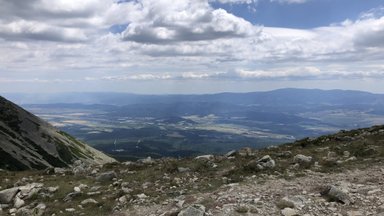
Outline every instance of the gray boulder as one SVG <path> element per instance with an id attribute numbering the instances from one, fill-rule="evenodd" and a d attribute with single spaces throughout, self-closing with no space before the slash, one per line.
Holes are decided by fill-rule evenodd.
<path id="1" fill-rule="evenodd" d="M 274 168 L 275 166 L 275 161 L 268 155 L 263 156 L 260 160 L 259 158 L 258 163 L 264 167 L 265 168 Z"/>
<path id="2" fill-rule="evenodd" d="M 205 212 L 205 207 L 202 205 L 198 204 L 194 204 L 194 205 L 188 207 L 180 211 L 181 212 L 177 215 L 180 216 L 204 216 Z"/>
<path id="3" fill-rule="evenodd" d="M 138 162 L 144 164 L 151 165 L 156 163 L 155 159 L 154 161 L 149 155 L 149 157 L 138 160 Z"/>
<path id="4" fill-rule="evenodd" d="M 106 182 L 111 181 L 115 178 L 117 178 L 117 176 L 116 172 L 112 171 L 108 171 L 110 172 L 105 172 L 100 174 L 96 177 L 96 181 L 101 182 Z"/>
<path id="5" fill-rule="evenodd" d="M 348 194 L 348 193 L 332 185 L 328 185 L 328 186 L 323 187 L 322 192 L 321 190 L 320 194 L 325 197 L 330 201 L 334 201 L 349 205 L 349 204 L 353 203 L 353 201 Z"/>
<path id="6" fill-rule="evenodd" d="M 25 201 L 22 199 L 20 199 L 20 198 L 16 196 L 15 200 L 14 201 L 14 208 L 18 209 L 25 205 Z"/>
<path id="7" fill-rule="evenodd" d="M 269 155 L 265 155 L 265 156 L 258 160 L 253 160 L 249 162 L 246 166 L 248 168 L 254 170 L 262 170 L 274 168 L 276 166 L 275 162 Z"/>
<path id="8" fill-rule="evenodd" d="M 298 195 L 296 196 L 286 196 L 281 199 L 277 202 L 276 203 L 277 207 L 278 207 L 281 209 L 287 208 L 291 208 L 300 209 L 304 207 L 305 205 L 306 200 L 305 197 Z"/>
<path id="9" fill-rule="evenodd" d="M 16 188 L 5 189 L 7 190 L 0 191 L 0 204 L 7 204 L 11 203 L 14 198 L 19 191 L 20 191 L 18 187 L 14 187 Z"/>
<path id="10" fill-rule="evenodd" d="M 44 215 L 45 211 L 47 207 L 44 203 L 42 203 L 38 204 L 33 210 L 33 214 L 32 215 L 36 216 L 40 216 Z"/>
<path id="11" fill-rule="evenodd" d="M 233 151 L 230 151 L 224 155 L 227 157 L 232 157 L 236 155 L 237 151 L 235 150 L 231 150 Z"/>
<path id="12" fill-rule="evenodd" d="M 281 212 L 282 215 L 285 216 L 297 216 L 299 215 L 295 209 L 289 208 L 284 208 Z"/>
<path id="13" fill-rule="evenodd" d="M 297 154 L 294 158 L 294 162 L 299 164 L 302 165 L 308 165 L 312 163 L 312 157 L 310 156 L 306 156 L 301 154 Z"/>

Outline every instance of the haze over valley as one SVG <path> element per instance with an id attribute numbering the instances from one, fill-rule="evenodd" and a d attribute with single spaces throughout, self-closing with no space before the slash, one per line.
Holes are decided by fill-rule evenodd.
<path id="1" fill-rule="evenodd" d="M 101 150 L 122 160 L 133 160 L 149 156 L 156 158 L 167 156 L 178 157 L 212 153 L 219 154 L 244 147 L 260 148 L 289 142 L 306 137 L 313 137 L 336 132 L 343 129 L 351 129 L 371 126 L 384 123 L 384 95 L 357 91 L 292 89 L 280 89 L 275 91 L 246 93 L 229 93 L 198 95 L 144 95 L 117 93 L 76 93 L 54 94 L 8 94 L 13 100 L 23 104 L 23 107 L 79 139 Z"/>

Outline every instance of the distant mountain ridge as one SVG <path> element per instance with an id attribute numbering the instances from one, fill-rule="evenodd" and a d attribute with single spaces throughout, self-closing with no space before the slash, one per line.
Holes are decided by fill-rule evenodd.
<path id="1" fill-rule="evenodd" d="M 215 102 L 239 104 L 245 105 L 256 104 L 274 104 L 272 105 L 281 104 L 327 104 L 354 104 L 358 101 L 359 104 L 384 104 L 384 94 L 376 94 L 362 91 L 344 90 L 332 90 L 304 89 L 287 88 L 268 91 L 260 92 L 238 93 L 196 94 L 178 94 L 152 95 L 124 93 L 98 92 L 86 93 L 82 92 L 72 93 L 32 94 L 10 93 L 4 95 L 19 104 L 53 104 L 57 103 L 76 104 L 104 104 L 122 106 L 127 105 L 147 103 L 162 103 L 191 102 Z"/>
<path id="2" fill-rule="evenodd" d="M 101 164 L 115 161 L 114 159 L 73 138 L 69 135 L 55 128 L 48 123 L 44 121 L 13 103 L 0 96 L 0 169 L 16 170 L 41 169 L 49 167 L 65 167 L 71 164 L 76 160 L 81 160 L 90 163 Z"/>

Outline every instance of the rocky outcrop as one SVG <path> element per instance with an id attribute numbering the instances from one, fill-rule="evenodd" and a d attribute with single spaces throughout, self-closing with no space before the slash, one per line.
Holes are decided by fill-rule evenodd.
<path id="1" fill-rule="evenodd" d="M 101 164 L 115 161 L 115 160 L 87 145 L 75 139 L 64 132 L 60 131 L 44 121 L 4 98 L 0 97 L 0 168 L 10 170 L 44 169 L 48 167 L 66 167 L 78 159 L 90 163 L 94 163 Z"/>

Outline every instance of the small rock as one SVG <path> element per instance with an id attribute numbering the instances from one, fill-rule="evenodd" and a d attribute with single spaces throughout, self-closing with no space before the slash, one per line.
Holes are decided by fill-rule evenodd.
<path id="1" fill-rule="evenodd" d="M 77 211 L 73 208 L 66 208 L 65 211 L 68 212 L 74 212 Z"/>
<path id="2" fill-rule="evenodd" d="M 292 156 L 292 152 L 290 151 L 282 151 L 284 152 L 280 152 L 276 154 L 277 157 L 288 158 Z"/>
<path id="3" fill-rule="evenodd" d="M 348 151 L 344 151 L 343 153 L 343 157 L 348 158 L 350 157 L 350 152 Z"/>
<path id="4" fill-rule="evenodd" d="M 74 187 L 74 191 L 77 192 L 81 192 L 81 189 L 78 187 Z"/>
<path id="5" fill-rule="evenodd" d="M 127 182 L 122 182 L 121 185 L 121 187 L 129 187 L 130 184 Z"/>
<path id="6" fill-rule="evenodd" d="M 36 216 L 40 216 L 44 215 L 46 209 L 46 205 L 43 203 L 41 203 L 37 205 L 33 210 L 33 215 Z"/>
<path id="7" fill-rule="evenodd" d="M 95 174 L 99 173 L 99 169 L 94 169 L 91 171 L 91 175 L 97 175 Z"/>
<path id="8" fill-rule="evenodd" d="M 21 199 L 17 196 L 16 197 L 14 201 L 14 208 L 18 209 L 25 205 L 25 201 Z"/>
<path id="9" fill-rule="evenodd" d="M 137 197 L 140 199 L 146 199 L 148 196 L 143 193 L 142 194 L 138 194 Z"/>
<path id="10" fill-rule="evenodd" d="M 48 187 L 47 190 L 49 193 L 54 193 L 58 191 L 59 187 L 60 186 L 55 186 L 57 187 Z"/>
<path id="11" fill-rule="evenodd" d="M 296 196 L 288 197 L 284 197 L 276 203 L 277 207 L 281 208 L 279 209 L 289 208 L 293 208 L 300 209 L 304 207 L 305 205 L 306 200 L 304 196 L 298 195 Z"/>
<path id="12" fill-rule="evenodd" d="M 357 211 L 348 211 L 347 214 L 347 216 L 365 216 L 365 214 L 361 213 L 363 212 Z"/>
<path id="13" fill-rule="evenodd" d="M 151 165 L 156 163 L 155 160 L 154 160 L 150 157 L 149 157 L 142 159 L 138 160 L 138 162 L 145 164 Z"/>
<path id="14" fill-rule="evenodd" d="M 54 173 L 57 174 L 61 175 L 66 173 L 66 169 L 57 167 L 54 168 Z"/>
<path id="15" fill-rule="evenodd" d="M 201 159 L 210 160 L 214 158 L 214 156 L 212 155 L 203 155 L 195 157 L 195 159 Z"/>
<path id="16" fill-rule="evenodd" d="M 11 214 L 11 215 L 16 213 L 17 211 L 17 209 L 15 208 L 11 208 L 13 209 L 9 209 L 9 214 Z"/>
<path id="17" fill-rule="evenodd" d="M 83 206 L 90 204 L 97 204 L 99 203 L 95 200 L 91 198 L 89 198 L 87 199 L 82 201 L 81 204 L 81 205 L 85 205 Z"/>
<path id="18" fill-rule="evenodd" d="M 327 158 L 328 159 L 333 159 L 337 158 L 337 156 L 336 152 L 334 152 L 330 151 L 329 153 L 328 151 Z"/>
<path id="19" fill-rule="evenodd" d="M 295 207 L 294 202 L 290 200 L 286 197 L 283 198 L 277 202 L 276 201 L 276 206 L 281 209 L 289 208 L 293 208 Z"/>
<path id="20" fill-rule="evenodd" d="M 73 168 L 72 171 L 75 176 L 81 176 L 86 174 L 86 169 L 82 166 L 77 166 Z"/>
<path id="21" fill-rule="evenodd" d="M 241 148 L 237 153 L 239 153 L 237 154 L 243 157 L 250 156 L 254 156 L 255 154 L 252 149 L 248 147 L 243 147 L 245 148 Z"/>
<path id="22" fill-rule="evenodd" d="M 205 212 L 205 208 L 204 206 L 199 204 L 195 204 L 195 205 L 190 206 L 180 211 L 178 215 L 176 216 L 204 216 Z"/>
<path id="23" fill-rule="evenodd" d="M 67 194 L 63 200 L 65 202 L 71 201 L 73 198 L 81 195 L 81 192 L 74 192 Z"/>
<path id="24" fill-rule="evenodd" d="M 119 203 L 124 204 L 128 203 L 127 202 L 127 198 L 125 195 L 123 196 L 118 199 Z"/>
<path id="25" fill-rule="evenodd" d="M 291 208 L 284 208 L 281 212 L 282 215 L 285 216 L 296 216 L 299 214 L 296 212 L 297 211 Z"/>
<path id="26" fill-rule="evenodd" d="M 377 208 L 378 213 L 384 213 L 384 204 L 380 206 L 379 205 L 378 210 Z"/>
<path id="27" fill-rule="evenodd" d="M 87 195 L 90 196 L 100 195 L 102 193 L 99 191 L 95 191 L 93 192 L 88 192 Z"/>
<path id="28" fill-rule="evenodd" d="M 178 167 L 177 169 L 179 173 L 189 172 L 190 170 L 190 168 Z"/>
<path id="29" fill-rule="evenodd" d="M 375 194 L 381 192 L 381 189 L 379 188 L 377 189 L 371 190 L 367 192 L 367 195 L 370 195 Z"/>
<path id="30" fill-rule="evenodd" d="M 182 208 L 185 202 L 184 200 L 179 200 L 176 204 L 176 205 L 178 208 Z"/>
<path id="31" fill-rule="evenodd" d="M 117 176 L 116 172 L 112 171 L 108 171 L 110 172 L 106 172 L 102 173 L 96 177 L 96 181 L 101 182 L 106 182 L 111 181 L 115 178 L 117 178 Z"/>
<path id="32" fill-rule="evenodd" d="M 358 159 L 354 156 L 351 157 L 345 160 L 345 162 L 354 161 Z"/>
<path id="33" fill-rule="evenodd" d="M 88 188 L 88 185 L 84 184 L 80 184 L 78 187 L 81 189 L 79 190 L 83 190 Z"/>

